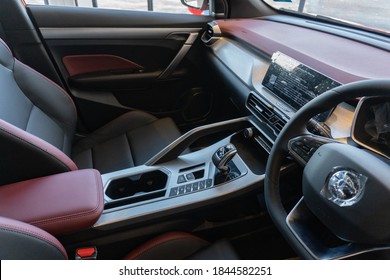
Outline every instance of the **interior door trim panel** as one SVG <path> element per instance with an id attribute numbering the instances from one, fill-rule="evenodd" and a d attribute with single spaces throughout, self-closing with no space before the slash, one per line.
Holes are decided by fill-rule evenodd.
<path id="1" fill-rule="evenodd" d="M 199 28 L 130 28 L 120 28 L 100 27 L 96 28 L 92 27 L 74 27 L 70 28 L 64 27 L 55 28 L 47 27 L 42 27 L 40 31 L 44 39 L 48 40 L 59 39 L 167 39 L 172 34 L 179 33 L 199 33 L 203 29 Z M 173 37 L 174 41 L 178 37 Z"/>
<path id="2" fill-rule="evenodd" d="M 76 77 L 69 77 L 69 84 L 80 89 L 93 90 L 113 91 L 124 90 L 128 90 L 135 87 L 141 87 L 148 84 L 155 82 L 161 71 L 150 71 L 152 72 L 129 73 L 112 74 L 100 73 L 75 76 Z"/>
<path id="3" fill-rule="evenodd" d="M 139 11 L 104 9 L 97 9 L 77 7 L 43 6 L 29 5 L 27 10 L 43 42 L 66 86 L 80 107 L 80 118 L 87 129 L 92 130 L 102 125 L 126 110 L 138 109 L 150 112 L 160 116 L 173 116 L 177 122 L 188 122 L 184 117 L 185 112 L 192 110 L 190 104 L 199 104 L 201 94 L 195 98 L 193 88 L 198 88 L 204 73 L 200 70 L 202 45 L 199 39 L 201 33 L 212 18 L 207 16 Z M 103 59 L 118 57 L 112 61 L 106 62 L 88 60 L 94 56 Z M 67 61 L 80 55 L 85 61 Z M 211 102 L 211 98 L 203 97 L 207 102 Z M 132 67 L 131 62 L 141 67 Z M 97 114 L 101 110 L 107 114 Z M 149 101 L 154 99 L 156 106 Z M 121 63 L 122 58 L 128 62 Z"/>
<path id="4" fill-rule="evenodd" d="M 106 54 L 97 54 L 95 55 L 71 55 L 63 57 L 62 61 L 70 77 L 82 74 L 97 72 L 102 71 L 110 71 L 127 70 L 138 71 L 143 69 L 143 67 L 134 62 L 119 56 L 112 55 Z"/>

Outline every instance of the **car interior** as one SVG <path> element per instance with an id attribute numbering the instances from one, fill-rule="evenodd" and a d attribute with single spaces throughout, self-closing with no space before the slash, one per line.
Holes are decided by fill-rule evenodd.
<path id="1" fill-rule="evenodd" d="M 268 0 L 203 0 L 198 7 L 190 6 L 193 1 L 177 0 L 178 5 L 188 5 L 193 14 L 182 14 L 100 8 L 29 4 L 22 0 L 0 0 L 0 248 L 0 259 L 99 259 L 103 260 L 134 259 L 388 259 L 390 255 L 390 54 L 390 31 L 319 16 L 275 8 Z M 306 1 L 297 1 L 302 12 Z"/>

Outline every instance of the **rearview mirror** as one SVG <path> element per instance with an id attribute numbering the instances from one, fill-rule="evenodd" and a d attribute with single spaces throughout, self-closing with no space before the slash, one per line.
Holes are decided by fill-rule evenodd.
<path id="1" fill-rule="evenodd" d="M 196 9 L 199 10 L 208 10 L 208 0 L 181 0 L 181 3 L 186 6 L 190 8 Z"/>

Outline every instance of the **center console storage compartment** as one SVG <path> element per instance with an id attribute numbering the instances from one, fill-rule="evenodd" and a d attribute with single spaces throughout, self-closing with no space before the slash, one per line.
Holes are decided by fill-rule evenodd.
<path id="1" fill-rule="evenodd" d="M 164 196 L 166 191 L 166 187 L 168 179 L 168 175 L 159 170 L 156 170 L 130 176 L 120 178 L 112 180 L 108 185 L 105 191 L 106 196 L 111 200 L 106 202 L 105 209 L 107 209 L 123 205 L 147 200 Z"/>
<path id="2" fill-rule="evenodd" d="M 100 217 L 104 206 L 103 189 L 101 176 L 98 171 L 91 169 L 74 171 L 33 179 L 6 185 L 0 187 L 0 216 L 10 218 L 31 224 L 43 229 L 54 235 L 75 232 L 91 227 Z"/>

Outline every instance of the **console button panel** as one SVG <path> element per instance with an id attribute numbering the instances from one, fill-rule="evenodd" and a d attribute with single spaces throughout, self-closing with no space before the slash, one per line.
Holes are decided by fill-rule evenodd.
<path id="1" fill-rule="evenodd" d="M 173 197 L 177 196 L 191 193 L 204 190 L 213 187 L 213 184 L 212 179 L 206 179 L 204 180 L 203 180 L 191 183 L 181 185 L 170 189 L 169 197 Z"/>

